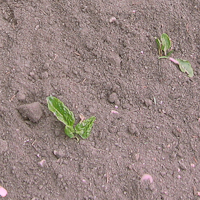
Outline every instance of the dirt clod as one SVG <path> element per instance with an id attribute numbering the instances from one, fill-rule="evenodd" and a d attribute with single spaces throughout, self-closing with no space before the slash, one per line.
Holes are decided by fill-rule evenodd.
<path id="1" fill-rule="evenodd" d="M 148 107 L 152 106 L 153 105 L 153 101 L 150 99 L 145 99 L 144 102 L 144 104 Z"/>
<path id="2" fill-rule="evenodd" d="M 116 93 L 113 93 L 109 95 L 108 101 L 111 103 L 116 103 L 114 104 L 119 105 L 119 101 L 118 97 Z"/>
<path id="3" fill-rule="evenodd" d="M 22 105 L 18 107 L 18 110 L 20 114 L 21 114 L 24 119 L 28 119 L 32 122 L 36 122 L 35 123 L 39 121 L 42 116 L 42 112 L 43 114 L 41 104 L 38 102 L 34 102 L 34 103 Z"/>
<path id="4" fill-rule="evenodd" d="M 128 128 L 129 133 L 133 135 L 138 136 L 140 135 L 140 133 L 138 129 L 135 124 L 131 123 Z"/>
<path id="5" fill-rule="evenodd" d="M 26 100 L 26 96 L 23 92 L 19 91 L 17 94 L 17 99 L 20 101 L 24 102 Z"/>
<path id="6" fill-rule="evenodd" d="M 6 151 L 7 151 L 8 147 L 7 141 L 0 139 L 0 154 L 1 154 Z"/>

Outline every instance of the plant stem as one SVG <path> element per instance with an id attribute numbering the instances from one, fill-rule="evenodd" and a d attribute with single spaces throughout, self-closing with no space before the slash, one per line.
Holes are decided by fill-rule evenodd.
<path id="1" fill-rule="evenodd" d="M 170 56 L 169 60 L 178 65 L 179 65 L 179 62 L 175 59 L 171 57 Z"/>

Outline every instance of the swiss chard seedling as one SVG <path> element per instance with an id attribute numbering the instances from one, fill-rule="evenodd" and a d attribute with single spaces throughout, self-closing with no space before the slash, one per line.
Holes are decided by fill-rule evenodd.
<path id="1" fill-rule="evenodd" d="M 159 59 L 163 58 L 167 58 L 174 63 L 177 64 L 182 72 L 186 72 L 187 73 L 189 77 L 193 77 L 194 74 L 193 69 L 191 66 L 190 62 L 186 60 L 179 59 L 175 59 L 169 56 L 173 53 L 173 50 L 169 51 L 170 50 L 172 45 L 171 44 L 171 40 L 169 36 L 165 33 L 164 32 L 159 40 L 159 38 L 155 38 L 156 42 L 158 47 Z"/>
<path id="2" fill-rule="evenodd" d="M 158 48 L 159 55 L 164 58 L 165 57 L 169 57 L 173 51 L 169 51 L 168 53 L 168 51 L 171 47 L 172 45 L 171 40 L 167 34 L 165 33 L 162 34 L 160 40 L 159 38 L 155 38 L 156 40 L 156 41 Z"/>
<path id="3" fill-rule="evenodd" d="M 67 106 L 63 105 L 65 104 L 57 98 L 52 96 L 48 96 L 47 99 L 48 109 L 52 112 L 53 112 L 57 119 L 63 123 L 64 123 L 65 127 L 65 134 L 71 138 L 75 138 L 77 134 L 78 135 L 85 139 L 89 137 L 94 122 L 96 118 L 93 116 L 88 119 L 81 119 L 81 121 L 75 126 L 74 127 L 75 122 L 75 118 L 73 112 L 69 110 Z"/>

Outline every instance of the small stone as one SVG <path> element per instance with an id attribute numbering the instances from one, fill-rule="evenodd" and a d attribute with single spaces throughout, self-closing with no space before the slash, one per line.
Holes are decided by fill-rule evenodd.
<path id="1" fill-rule="evenodd" d="M 34 77 L 35 73 L 34 72 L 30 72 L 29 75 L 32 77 Z"/>
<path id="2" fill-rule="evenodd" d="M 43 187 L 43 185 L 40 185 L 38 188 L 40 191 Z"/>
<path id="3" fill-rule="evenodd" d="M 43 70 L 48 70 L 50 68 L 50 64 L 49 63 L 45 63 L 43 66 Z"/>
<path id="4" fill-rule="evenodd" d="M 141 181 L 150 181 L 148 182 L 153 183 L 153 179 L 151 175 L 147 174 L 145 174 L 141 177 Z"/>
<path id="5" fill-rule="evenodd" d="M 27 104 L 23 105 L 18 107 L 18 110 L 20 114 L 21 114 L 23 118 L 28 119 L 33 122 L 35 122 L 35 123 L 39 121 L 42 116 L 42 112 L 43 114 L 41 106 L 42 105 L 38 102 L 33 102 L 35 103 Z"/>
<path id="6" fill-rule="evenodd" d="M 55 132 L 55 136 L 59 136 L 61 132 L 60 129 L 56 128 L 58 129 L 55 129 L 54 134 Z"/>
<path id="7" fill-rule="evenodd" d="M 152 106 L 153 105 L 153 101 L 149 99 L 145 99 L 144 102 L 144 104 L 148 107 Z"/>
<path id="8" fill-rule="evenodd" d="M 187 168 L 183 162 L 184 161 L 179 161 L 179 166 L 181 170 L 186 170 Z"/>
<path id="9" fill-rule="evenodd" d="M 113 93 L 109 96 L 108 101 L 111 103 L 116 103 L 114 104 L 119 105 L 119 101 L 118 97 L 116 93 Z"/>
<path id="10" fill-rule="evenodd" d="M 111 23 L 116 21 L 116 18 L 115 17 L 111 17 L 109 21 Z"/>
<path id="11" fill-rule="evenodd" d="M 172 134 L 176 137 L 180 137 L 181 135 L 181 130 L 179 128 L 175 127 L 172 131 Z"/>
<path id="12" fill-rule="evenodd" d="M 175 153 L 177 152 L 172 152 L 172 154 L 170 156 L 171 159 L 175 159 L 177 154 Z"/>
<path id="13" fill-rule="evenodd" d="M 26 97 L 26 95 L 22 92 L 18 92 L 17 95 L 17 99 L 20 101 L 25 101 Z"/>
<path id="14" fill-rule="evenodd" d="M 96 110 L 95 108 L 91 106 L 90 108 L 89 106 L 89 112 L 93 114 L 94 112 L 95 114 Z"/>
<path id="15" fill-rule="evenodd" d="M 118 127 L 116 126 L 110 126 L 109 128 L 109 132 L 114 134 L 118 132 Z"/>
<path id="16" fill-rule="evenodd" d="M 42 73 L 41 76 L 42 79 L 47 79 L 48 77 L 48 72 L 46 71 Z"/>
<path id="17" fill-rule="evenodd" d="M 138 161 L 140 157 L 140 154 L 138 153 L 136 153 L 135 156 L 136 161 Z"/>
<path id="18" fill-rule="evenodd" d="M 39 163 L 38 161 L 39 166 L 44 167 L 48 164 L 47 163 L 45 159 L 41 160 Z"/>
<path id="19" fill-rule="evenodd" d="M 5 197 L 7 194 L 7 190 L 1 186 L 0 187 L 0 197 Z"/>
<path id="20" fill-rule="evenodd" d="M 164 177 L 166 176 L 166 172 L 165 171 L 161 171 L 160 174 L 163 178 Z"/>
<path id="21" fill-rule="evenodd" d="M 64 176 L 62 174 L 58 174 L 58 178 L 60 179 Z"/>
<path id="22" fill-rule="evenodd" d="M 53 153 L 57 158 L 61 158 L 65 156 L 66 155 L 64 150 L 58 149 L 60 150 L 54 150 Z"/>
<path id="23" fill-rule="evenodd" d="M 8 147 L 7 141 L 0 139 L 0 154 L 1 154 L 6 151 L 7 151 Z"/>
<path id="24" fill-rule="evenodd" d="M 40 26 L 38 25 L 36 25 L 35 30 L 38 30 Z"/>
<path id="25" fill-rule="evenodd" d="M 116 70 L 120 70 L 121 62 L 121 57 L 119 56 L 120 55 L 114 52 L 110 52 L 110 54 L 108 56 L 108 61 L 110 64 L 115 66 L 116 68 Z"/>
<path id="26" fill-rule="evenodd" d="M 140 135 L 139 131 L 135 125 L 135 124 L 132 123 L 128 128 L 129 133 L 135 135 L 135 136 L 139 136 Z"/>

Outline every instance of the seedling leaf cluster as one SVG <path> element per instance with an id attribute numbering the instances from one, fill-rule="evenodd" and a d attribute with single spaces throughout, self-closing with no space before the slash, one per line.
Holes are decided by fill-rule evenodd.
<path id="1" fill-rule="evenodd" d="M 170 51 L 171 47 L 172 47 L 172 43 L 170 38 L 166 33 L 162 33 L 160 40 L 159 38 L 155 38 L 156 42 L 158 47 L 159 59 L 164 58 L 168 59 L 174 63 L 178 65 L 181 71 L 188 74 L 189 77 L 193 77 L 194 74 L 193 69 L 189 61 L 180 59 L 175 59 L 169 56 L 173 53 L 173 50 Z"/>
<path id="2" fill-rule="evenodd" d="M 84 120 L 81 120 L 75 127 L 75 118 L 73 112 L 69 110 L 67 106 L 63 105 L 65 104 L 57 98 L 52 96 L 48 96 L 47 99 L 48 108 L 51 112 L 55 113 L 54 114 L 57 118 L 60 121 L 65 125 L 65 129 L 64 130 L 67 136 L 71 138 L 75 138 L 77 134 L 78 135 L 84 139 L 88 138 L 91 132 L 93 125 L 94 122 L 96 118 L 93 116 L 88 119 Z"/>

